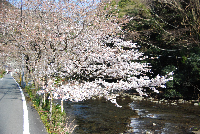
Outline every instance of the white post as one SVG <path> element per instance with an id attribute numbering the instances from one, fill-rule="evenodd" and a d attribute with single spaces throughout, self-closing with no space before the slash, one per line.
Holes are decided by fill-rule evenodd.
<path id="1" fill-rule="evenodd" d="M 50 120 L 51 122 L 52 112 L 52 97 L 53 99 L 52 91 L 50 91 Z"/>
<path id="2" fill-rule="evenodd" d="M 63 98 L 61 98 L 61 112 L 63 112 Z"/>

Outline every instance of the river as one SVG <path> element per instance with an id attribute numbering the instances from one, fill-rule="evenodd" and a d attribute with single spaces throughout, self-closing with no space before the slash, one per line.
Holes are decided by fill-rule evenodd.
<path id="1" fill-rule="evenodd" d="M 78 134 L 82 134 L 86 133 L 97 134 L 117 134 L 121 133 L 134 134 L 147 134 L 145 133 L 154 134 L 170 134 L 174 133 L 179 134 L 188 134 L 193 132 L 200 133 L 200 106 L 196 106 L 192 103 L 181 101 L 177 102 L 164 100 L 156 101 L 150 102 L 153 100 L 142 99 L 144 100 L 132 100 L 130 97 L 127 96 L 123 97 L 118 97 L 117 101 L 119 105 L 123 106 L 122 108 L 118 108 L 112 103 L 102 98 L 93 100 L 95 99 L 86 100 L 82 102 L 75 103 L 67 101 L 64 102 L 64 108 L 67 114 L 71 116 L 71 118 L 75 118 L 75 123 L 78 125 L 73 133 Z M 57 100 L 57 104 L 61 101 Z"/>

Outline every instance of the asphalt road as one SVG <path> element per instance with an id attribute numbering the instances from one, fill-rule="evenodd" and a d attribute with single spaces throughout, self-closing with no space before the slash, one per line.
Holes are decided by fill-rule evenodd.
<path id="1" fill-rule="evenodd" d="M 0 80 L 0 134 L 47 134 L 46 130 L 36 110 L 32 107 L 30 102 L 26 102 L 22 92 L 13 78 L 8 73 L 4 78 Z"/>

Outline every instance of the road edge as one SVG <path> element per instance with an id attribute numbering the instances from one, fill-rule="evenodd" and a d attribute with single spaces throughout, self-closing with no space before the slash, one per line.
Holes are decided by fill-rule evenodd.
<path id="1" fill-rule="evenodd" d="M 25 97 L 23 91 L 20 86 L 14 78 L 15 77 L 12 77 L 18 86 L 18 87 L 20 90 L 22 96 L 23 108 L 23 134 L 30 134 L 29 129 L 29 124 L 28 113 Z"/>

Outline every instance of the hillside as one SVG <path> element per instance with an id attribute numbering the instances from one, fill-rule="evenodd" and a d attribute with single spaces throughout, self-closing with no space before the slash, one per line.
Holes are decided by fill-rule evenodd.
<path id="1" fill-rule="evenodd" d="M 138 43 L 141 47 L 140 51 L 145 52 L 145 55 L 150 56 L 156 57 L 155 61 L 150 59 L 147 61 L 150 62 L 153 67 L 153 71 L 155 75 L 159 74 L 164 75 L 168 72 L 173 71 L 174 73 L 174 78 L 173 82 L 167 82 L 167 88 L 164 92 L 164 97 L 192 97 L 196 98 L 200 92 L 199 78 L 200 76 L 200 64 L 199 60 L 200 56 L 200 51 L 199 47 L 200 43 L 200 8 L 199 1 L 192 0 L 190 1 L 185 0 L 167 1 L 163 1 L 157 0 L 153 1 L 149 0 L 145 1 L 129 0 L 113 0 L 104 8 L 111 9 L 107 16 L 113 16 L 113 15 L 118 17 L 118 23 L 121 24 L 122 32 L 119 34 L 123 35 L 125 40 L 131 40 Z"/>

